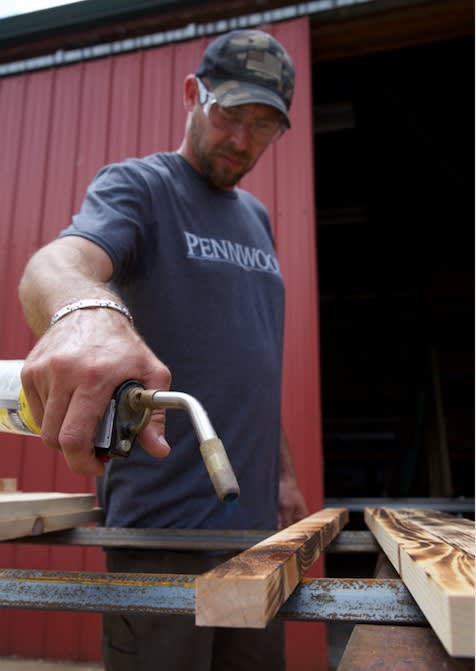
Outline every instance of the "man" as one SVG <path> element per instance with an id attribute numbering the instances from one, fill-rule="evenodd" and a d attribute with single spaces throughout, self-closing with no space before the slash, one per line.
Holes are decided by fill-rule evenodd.
<path id="1" fill-rule="evenodd" d="M 272 529 L 292 523 L 307 514 L 280 422 L 284 288 L 264 205 L 235 185 L 290 125 L 288 115 L 294 84 L 294 70 L 288 54 L 276 40 L 260 30 L 228 32 L 209 45 L 195 74 L 185 77 L 184 98 L 187 120 L 183 142 L 177 152 L 156 154 L 102 168 L 89 188 L 80 211 L 59 238 L 36 253 L 27 265 L 19 290 L 27 321 L 41 338 L 24 364 L 22 381 L 36 421 L 41 425 L 43 442 L 61 451 L 70 467 L 78 473 L 100 475 L 98 490 L 107 526 L 142 527 Z M 197 628 L 185 617 L 154 618 L 107 615 L 104 621 L 104 660 L 107 669 L 224 671 L 284 668 L 282 630 L 278 621 L 265 631 Z M 126 379 L 139 379 L 146 388 L 165 389 L 172 388 L 191 394 L 203 404 L 226 449 L 241 488 L 240 502 L 229 507 L 218 501 L 204 467 L 188 416 L 168 410 L 165 435 L 165 412 L 156 412 L 128 459 L 103 466 L 94 456 L 93 441 L 96 428 L 115 389 Z M 118 551 L 108 551 L 108 570 L 200 573 L 227 557 L 205 553 Z"/>

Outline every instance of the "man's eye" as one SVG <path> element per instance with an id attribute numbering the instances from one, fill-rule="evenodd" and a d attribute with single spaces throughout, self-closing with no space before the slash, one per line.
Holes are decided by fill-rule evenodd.
<path id="1" fill-rule="evenodd" d="M 238 121 L 241 119 L 241 115 L 240 111 L 235 108 L 225 108 L 221 107 L 220 110 L 221 113 L 224 118 L 231 121 Z"/>
<path id="2" fill-rule="evenodd" d="M 277 124 L 276 122 L 271 120 L 265 119 L 259 119 L 255 120 L 255 127 L 261 130 L 270 130 L 275 128 Z"/>

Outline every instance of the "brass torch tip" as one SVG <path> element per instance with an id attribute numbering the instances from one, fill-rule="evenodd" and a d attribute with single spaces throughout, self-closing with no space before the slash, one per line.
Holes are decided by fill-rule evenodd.
<path id="1" fill-rule="evenodd" d="M 239 493 L 237 492 L 230 492 L 226 494 L 225 493 L 223 500 L 224 503 L 230 503 L 238 499 L 239 497 Z"/>
<path id="2" fill-rule="evenodd" d="M 212 438 L 204 441 L 200 444 L 200 450 L 206 467 L 213 484 L 218 497 L 223 503 L 231 503 L 239 497 L 240 491 L 238 483 L 221 440 L 217 438 Z"/>

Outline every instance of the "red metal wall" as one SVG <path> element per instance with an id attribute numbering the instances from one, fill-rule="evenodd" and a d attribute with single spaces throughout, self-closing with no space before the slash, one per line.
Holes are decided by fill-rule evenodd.
<path id="1" fill-rule="evenodd" d="M 177 148 L 182 138 L 185 117 L 182 104 L 182 82 L 186 74 L 193 71 L 207 42 L 203 39 L 19 76 L 0 79 L 0 249 L 1 306 L 0 359 L 24 358 L 34 342 L 23 320 L 16 291 L 25 262 L 38 247 L 54 238 L 78 207 L 88 183 L 102 164 L 130 156 Z M 279 256 L 287 287 L 287 303 L 283 410 L 285 426 L 310 510 L 318 509 L 323 503 L 318 350 L 316 269 L 309 25 L 306 18 L 267 27 L 289 50 L 297 69 L 296 93 L 291 116 L 294 128 L 277 145 L 272 146 L 243 184 L 266 202 L 273 220 Z M 0 614 L 0 654 L 75 660 L 99 660 L 100 615 L 89 614 L 4 610 Z M 17 477 L 19 489 L 26 491 L 94 491 L 94 481 L 70 473 L 59 455 L 43 447 L 39 440 L 0 434 L 1 467 L 0 477 Z M 23 545 L 0 545 L 0 567 L 97 571 L 104 568 L 100 549 L 38 547 Z M 326 669 L 324 627 L 314 624 L 288 625 L 289 671 Z"/>

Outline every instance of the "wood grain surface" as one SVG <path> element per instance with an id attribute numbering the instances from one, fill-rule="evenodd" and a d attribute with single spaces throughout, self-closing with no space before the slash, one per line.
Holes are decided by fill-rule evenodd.
<path id="1" fill-rule="evenodd" d="M 215 626 L 265 628 L 295 588 L 307 570 L 348 521 L 348 511 L 344 509 L 324 509 L 269 537 L 196 579 L 196 625 L 201 626 Z"/>
<path id="2" fill-rule="evenodd" d="M 101 508 L 95 508 L 90 510 L 55 514 L 31 515 L 24 518 L 6 519 L 0 519 L 0 541 L 4 541 L 9 540 L 33 536 L 48 532 L 75 528 L 75 527 L 92 522 L 96 522 L 102 520 L 103 512 Z"/>
<path id="3" fill-rule="evenodd" d="M 0 492 L 13 492 L 17 491 L 17 479 L 15 478 L 0 478 Z"/>
<path id="4" fill-rule="evenodd" d="M 455 516 L 442 512 L 431 510 L 420 509 L 416 510 L 408 509 L 399 509 L 399 515 L 401 519 L 405 518 L 409 520 L 420 528 L 437 537 L 444 542 L 452 546 L 465 552 L 475 558 L 475 527 L 473 521 L 463 518 L 456 518 Z"/>
<path id="5" fill-rule="evenodd" d="M 57 514 L 75 512 L 90 510 L 95 506 L 96 498 L 94 494 L 47 492 L 0 492 L 0 520 L 5 520 L 20 519 L 34 515 L 53 514 Z"/>
<path id="6" fill-rule="evenodd" d="M 474 597 L 475 593 L 474 572 L 474 527 L 468 521 L 433 511 L 402 509 L 368 509 L 364 512 L 366 523 L 413 596 L 449 654 L 464 657 L 474 656 Z"/>

